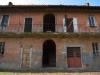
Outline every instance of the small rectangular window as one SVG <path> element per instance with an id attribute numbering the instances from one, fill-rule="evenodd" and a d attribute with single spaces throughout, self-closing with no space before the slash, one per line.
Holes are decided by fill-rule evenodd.
<path id="1" fill-rule="evenodd" d="M 4 54 L 5 42 L 0 42 L 0 54 L 3 55 Z"/>
<path id="2" fill-rule="evenodd" d="M 90 27 L 92 27 L 96 26 L 96 21 L 94 16 L 90 16 L 89 15 L 88 20 Z"/>
<path id="3" fill-rule="evenodd" d="M 94 42 L 96 43 L 92 43 L 93 51 L 93 56 L 98 56 L 99 54 L 99 52 L 98 43 Z"/>
<path id="4" fill-rule="evenodd" d="M 1 23 L 2 28 L 3 27 L 7 27 L 9 18 L 9 15 L 3 15 Z"/>

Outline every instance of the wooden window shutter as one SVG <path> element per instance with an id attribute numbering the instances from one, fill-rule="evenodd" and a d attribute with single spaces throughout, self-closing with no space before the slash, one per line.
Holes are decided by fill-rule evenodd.
<path id="1" fill-rule="evenodd" d="M 77 18 L 73 18 L 73 22 L 74 32 L 78 32 L 78 27 Z"/>
<path id="2" fill-rule="evenodd" d="M 65 29 L 67 29 L 66 26 L 67 22 L 66 24 L 67 20 L 65 15 L 64 17 L 63 20 L 63 32 L 64 32 L 68 31 Z"/>

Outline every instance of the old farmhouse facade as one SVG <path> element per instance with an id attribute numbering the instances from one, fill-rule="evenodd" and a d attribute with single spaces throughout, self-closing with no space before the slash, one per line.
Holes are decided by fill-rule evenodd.
<path id="1" fill-rule="evenodd" d="M 18 70 L 29 69 L 39 70 L 40 69 L 46 69 L 67 70 L 77 69 L 82 70 L 90 70 L 88 69 L 100 70 L 100 7 L 98 6 L 80 6 L 60 5 L 14 5 L 10 4 L 8 5 L 0 5 L 0 69 Z"/>

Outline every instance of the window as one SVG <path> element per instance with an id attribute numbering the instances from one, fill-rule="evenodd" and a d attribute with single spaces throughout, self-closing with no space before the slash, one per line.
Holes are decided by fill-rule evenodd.
<path id="1" fill-rule="evenodd" d="M 4 53 L 5 42 L 0 42 L 0 54 L 3 55 Z"/>
<path id="2" fill-rule="evenodd" d="M 67 18 L 67 32 L 74 32 L 73 22 L 73 18 Z"/>
<path id="3" fill-rule="evenodd" d="M 3 15 L 3 17 L 1 23 L 1 27 L 7 27 L 8 23 L 9 15 Z"/>
<path id="4" fill-rule="evenodd" d="M 89 15 L 88 20 L 90 27 L 92 27 L 96 26 L 96 21 L 94 16 L 90 16 Z"/>
<path id="5" fill-rule="evenodd" d="M 64 28 L 63 27 L 65 33 L 66 32 L 78 32 L 78 27 L 77 18 L 73 17 L 74 18 L 66 18 L 66 15 L 63 20 L 63 24 Z"/>
<path id="6" fill-rule="evenodd" d="M 93 51 L 93 56 L 98 56 L 99 54 L 98 43 L 94 42 L 96 43 L 92 43 Z"/>
<path id="7" fill-rule="evenodd" d="M 24 32 L 32 32 L 32 18 L 25 18 L 25 23 Z"/>

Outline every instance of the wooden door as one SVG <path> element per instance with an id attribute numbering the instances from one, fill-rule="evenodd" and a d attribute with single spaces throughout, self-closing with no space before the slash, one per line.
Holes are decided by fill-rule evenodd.
<path id="1" fill-rule="evenodd" d="M 80 68 L 82 66 L 81 63 L 81 54 L 80 47 L 68 47 L 67 50 L 67 63 L 69 68 Z"/>

